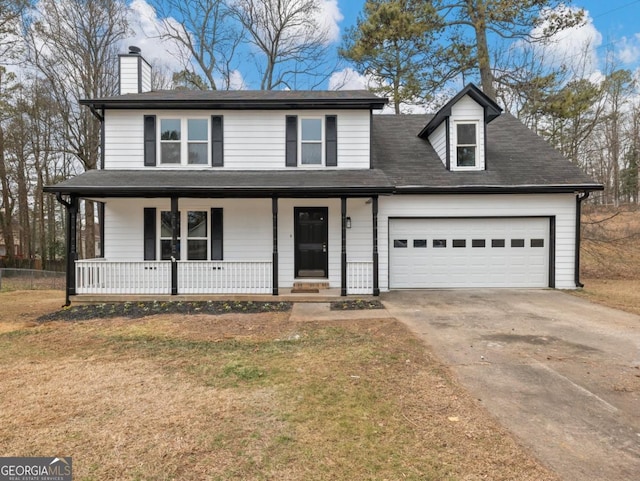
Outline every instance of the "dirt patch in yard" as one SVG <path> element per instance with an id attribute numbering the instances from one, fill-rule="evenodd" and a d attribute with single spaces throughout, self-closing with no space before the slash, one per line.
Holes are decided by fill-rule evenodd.
<path id="1" fill-rule="evenodd" d="M 72 455 L 76 478 L 84 480 L 318 479 L 557 480 L 514 441 L 455 381 L 451 375 L 404 326 L 392 319 L 313 322 L 291 322 L 288 312 L 189 316 L 162 314 L 137 319 L 117 318 L 69 322 L 32 323 L 0 335 L 0 406 L 0 442 L 5 456 Z M 31 316 L 41 315 L 45 309 L 42 304 Z M 8 321 L 3 312 L 0 327 Z"/>

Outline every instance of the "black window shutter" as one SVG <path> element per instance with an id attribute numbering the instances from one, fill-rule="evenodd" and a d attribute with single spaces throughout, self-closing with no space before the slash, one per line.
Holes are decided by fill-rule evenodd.
<path id="1" fill-rule="evenodd" d="M 223 260 L 223 208 L 212 208 L 211 211 L 211 260 Z"/>
<path id="2" fill-rule="evenodd" d="M 337 116 L 333 115 L 327 115 L 325 119 L 326 154 L 326 161 L 325 165 L 329 167 L 334 167 L 338 165 L 337 152 Z"/>
<path id="3" fill-rule="evenodd" d="M 211 117 L 211 141 L 212 167 L 221 167 L 224 165 L 224 161 L 223 157 L 224 153 L 223 116 L 217 115 Z"/>
<path id="4" fill-rule="evenodd" d="M 156 166 L 156 115 L 144 115 L 144 166 Z"/>
<path id="5" fill-rule="evenodd" d="M 286 116 L 286 167 L 297 167 L 297 116 Z"/>
<path id="6" fill-rule="evenodd" d="M 144 260 L 156 260 L 156 208 L 144 208 Z"/>

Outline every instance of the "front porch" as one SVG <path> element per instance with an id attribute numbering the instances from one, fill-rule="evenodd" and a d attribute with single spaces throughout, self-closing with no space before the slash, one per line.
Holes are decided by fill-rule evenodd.
<path id="1" fill-rule="evenodd" d="M 130 171 L 91 171 L 49 189 L 67 209 L 67 302 L 86 296 L 267 296 L 273 298 L 294 289 L 296 283 L 323 283 L 339 296 L 379 294 L 378 263 L 378 196 L 391 194 L 393 189 L 385 175 L 375 169 L 262 172 L 192 171 L 177 172 L 166 170 Z M 81 260 L 77 256 L 77 225 L 81 199 L 99 202 L 102 216 L 102 258 Z"/>

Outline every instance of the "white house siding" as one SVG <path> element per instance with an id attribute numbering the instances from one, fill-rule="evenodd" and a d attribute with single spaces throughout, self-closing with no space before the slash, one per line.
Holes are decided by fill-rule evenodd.
<path id="1" fill-rule="evenodd" d="M 212 115 L 224 115 L 224 167 L 216 169 L 233 170 L 257 170 L 292 169 L 285 166 L 285 120 L 287 115 L 296 115 L 300 117 L 323 117 L 327 115 L 337 115 L 338 141 L 338 169 L 370 169 L 370 118 L 368 110 L 340 111 L 275 111 L 171 110 L 146 111 L 136 110 L 107 110 L 105 117 L 105 169 L 144 169 L 143 126 L 143 115 L 152 113 L 161 118 L 207 118 Z M 160 166 L 154 168 L 183 169 L 187 166 Z M 306 166 L 301 168 L 316 169 L 325 167 Z M 211 167 L 189 166 L 190 169 Z"/>
<path id="2" fill-rule="evenodd" d="M 148 92 L 152 90 L 152 81 L 151 79 L 152 75 L 152 71 L 151 67 L 147 61 L 143 57 L 141 60 L 141 93 Z"/>
<path id="3" fill-rule="evenodd" d="M 271 199 L 179 199 L 179 211 L 198 210 L 208 210 L 212 208 L 223 208 L 223 251 L 225 260 L 248 261 L 270 261 L 272 257 L 272 226 Z M 170 210 L 170 199 L 108 199 L 105 206 L 105 259 L 110 260 L 122 260 L 139 261 L 144 259 L 143 244 L 143 218 L 144 208 L 152 207 L 161 210 Z"/>
<path id="4" fill-rule="evenodd" d="M 351 218 L 351 228 L 346 230 L 347 252 L 347 261 L 372 261 L 373 257 L 373 232 L 372 209 L 371 203 L 368 198 L 363 199 L 347 199 L 347 216 Z"/>
<path id="5" fill-rule="evenodd" d="M 531 194 L 525 195 L 400 195 L 380 198 L 379 221 L 379 274 L 381 291 L 389 289 L 389 217 L 455 218 L 466 217 L 505 217 L 556 216 L 556 230 L 555 287 L 561 289 L 575 289 L 574 277 L 575 245 L 575 196 L 571 194 Z"/>
<path id="6" fill-rule="evenodd" d="M 254 199 L 179 199 L 179 210 L 207 210 L 214 207 L 223 208 L 223 241 L 224 259 L 232 261 L 270 261 L 272 257 L 272 199 Z M 278 199 L 278 211 L 279 287 L 288 288 L 294 284 L 294 207 L 327 207 L 329 214 L 329 282 L 331 287 L 339 288 L 341 284 L 341 199 Z M 107 199 L 105 207 L 105 259 L 116 261 L 143 261 L 143 209 L 151 207 L 159 210 L 170 210 L 170 199 Z M 347 261 L 372 261 L 372 223 L 371 204 L 366 203 L 367 199 L 347 199 L 347 214 L 351 219 L 351 228 L 347 230 Z"/>
<path id="7" fill-rule="evenodd" d="M 455 147 L 457 143 L 457 133 L 456 122 L 467 121 L 472 121 L 477 122 L 477 139 L 478 143 L 477 148 L 479 162 L 477 166 L 471 170 L 484 170 L 485 166 L 485 160 L 484 156 L 485 150 L 485 136 L 484 131 L 485 127 L 484 120 L 484 109 L 470 97 L 466 95 L 451 107 L 450 126 L 450 134 L 452 154 L 451 161 L 451 170 L 465 170 L 465 168 L 460 168 L 456 167 L 455 152 Z"/>
<path id="8" fill-rule="evenodd" d="M 446 122 L 442 122 L 431 134 L 428 139 L 434 149 L 439 157 L 443 164 L 446 165 Z"/>
<path id="9" fill-rule="evenodd" d="M 120 94 L 139 93 L 138 74 L 138 66 L 139 56 L 124 56 L 120 56 Z"/>
<path id="10" fill-rule="evenodd" d="M 107 199 L 105 204 L 104 231 L 104 257 L 108 260 L 118 261 L 122 260 L 131 261 L 140 261 L 144 259 L 143 218 L 143 207 L 156 207 L 157 202 L 153 200 L 129 199 Z"/>

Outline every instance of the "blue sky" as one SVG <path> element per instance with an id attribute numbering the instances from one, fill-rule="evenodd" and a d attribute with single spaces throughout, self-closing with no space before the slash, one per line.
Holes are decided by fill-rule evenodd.
<path id="1" fill-rule="evenodd" d="M 573 0 L 571 6 L 584 8 L 587 12 L 587 23 L 582 28 L 560 33 L 554 41 L 544 49 L 544 58 L 552 62 L 565 62 L 572 59 L 576 62 L 583 57 L 584 45 L 588 45 L 586 56 L 589 60 L 580 67 L 587 66 L 587 71 L 575 74 L 596 79 L 609 69 L 612 60 L 615 68 L 624 68 L 634 70 L 640 79 L 640 0 Z M 148 37 L 143 31 L 151 32 L 159 20 L 144 0 L 131 0 L 132 12 L 141 26 L 137 31 L 136 37 L 126 41 L 142 47 L 144 53 L 154 63 L 160 64 L 165 63 L 168 70 L 179 69 L 177 65 L 170 65 L 170 56 L 166 55 L 167 47 Z M 335 46 L 339 46 L 339 38 L 348 26 L 354 25 L 358 16 L 366 0 L 319 0 L 324 6 L 324 18 L 334 34 Z M 336 73 L 325 87 L 332 88 L 345 84 L 347 88 L 364 88 L 367 80 L 347 68 Z M 251 75 L 247 72 L 239 73 L 239 80 L 235 88 L 256 88 L 255 80 L 241 75 Z"/>
<path id="2" fill-rule="evenodd" d="M 640 64 L 640 0 L 574 0 L 570 5 L 586 9 L 588 18 L 592 25 L 602 38 L 596 49 L 600 57 L 604 58 L 606 51 L 611 49 L 622 57 L 620 61 L 625 60 L 625 68 L 636 69 Z M 354 24 L 365 2 L 364 0 L 338 0 L 338 5 L 344 18 L 340 25 L 343 32 L 346 27 Z"/>

